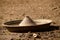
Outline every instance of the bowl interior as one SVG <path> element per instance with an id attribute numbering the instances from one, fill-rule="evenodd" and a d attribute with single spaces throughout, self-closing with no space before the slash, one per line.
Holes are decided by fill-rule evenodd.
<path id="1" fill-rule="evenodd" d="M 52 20 L 42 19 L 38 19 L 40 20 L 34 20 L 37 25 L 47 24 L 52 22 Z M 16 20 L 12 21 L 9 21 L 4 23 L 4 25 L 19 25 L 22 20 Z"/>
<path id="2" fill-rule="evenodd" d="M 4 23 L 4 25 L 17 25 L 23 20 L 16 20 L 12 21 L 9 21 Z"/>

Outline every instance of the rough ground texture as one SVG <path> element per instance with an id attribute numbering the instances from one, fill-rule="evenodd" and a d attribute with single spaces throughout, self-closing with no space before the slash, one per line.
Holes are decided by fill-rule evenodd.
<path id="1" fill-rule="evenodd" d="M 0 15 L 0 20 L 5 21 L 13 20 L 18 19 L 23 19 L 25 15 L 29 15 L 31 18 L 35 19 L 42 18 L 51 19 L 59 25 L 60 23 L 60 0 L 0 0 L 0 13 L 1 17 Z"/>
<path id="2" fill-rule="evenodd" d="M 27 15 L 30 16 L 32 19 L 39 19 L 42 18 L 42 19 L 50 19 L 53 20 L 54 23 L 53 24 L 58 26 L 60 26 L 60 0 L 0 0 L 0 24 L 2 24 L 3 22 L 9 21 L 9 20 L 18 20 L 18 19 L 23 19 L 25 15 Z M 54 39 L 54 40 L 58 40 L 59 38 Z M 60 30 L 59 30 L 59 35 L 60 35 Z M 36 40 L 36 39 L 33 38 L 33 40 Z M 43 40 L 43 39 L 40 39 L 40 40 Z M 0 36 L 2 36 L 1 34 Z M 7 35 L 6 37 L 8 37 Z M 39 40 L 38 38 L 37 40 Z M 51 40 L 53 40 L 52 38 Z M 58 33 L 58 32 L 55 32 Z M 3 40 L 3 39 L 0 39 Z M 22 40 L 24 40 L 22 39 Z M 46 40 L 48 40 L 46 39 Z M 57 35 L 57 34 L 56 34 Z M 5 39 L 4 39 L 5 40 Z M 8 39 L 7 39 L 8 40 Z M 31 40 L 31 39 L 30 39 Z"/>

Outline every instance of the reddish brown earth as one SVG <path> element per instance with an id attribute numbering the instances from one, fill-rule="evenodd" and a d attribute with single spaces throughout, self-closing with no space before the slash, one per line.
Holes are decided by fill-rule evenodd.
<path id="1" fill-rule="evenodd" d="M 10 21 L 10 20 L 18 20 L 18 19 L 23 19 L 25 15 L 27 15 L 30 16 L 32 19 L 40 19 L 41 17 L 42 19 L 50 19 L 53 20 L 53 26 L 55 26 L 58 27 L 58 30 L 50 31 L 49 32 L 40 32 L 40 34 L 41 35 L 40 38 L 37 38 L 38 39 L 34 38 L 31 36 L 32 38 L 29 38 L 30 40 L 60 40 L 60 29 L 59 29 L 60 27 L 59 26 L 60 26 L 60 0 L 0 0 L 0 26 L 3 22 Z M 7 31 L 5 31 L 2 33 L 2 31 L 1 31 L 0 40 L 5 40 L 6 39 L 6 40 L 11 40 L 9 38 L 12 38 L 13 35 L 16 38 L 18 37 L 19 38 L 19 36 L 15 36 L 19 34 L 10 34 L 10 32 Z M 24 37 L 23 36 L 21 40 L 25 40 L 23 39 Z M 51 37 L 49 35 L 52 35 Z M 28 37 L 27 37 L 27 40 L 28 40 Z M 44 38 L 45 36 L 46 38 Z M 15 39 L 18 40 L 18 39 Z M 50 34 L 50 33 L 52 33 Z M 46 34 L 48 34 L 46 35 Z M 56 35 L 54 36 L 54 35 Z M 41 34 L 42 33 L 42 34 Z M 4 35 L 3 35 L 4 34 Z M 9 35 L 10 34 L 10 35 Z M 27 34 L 28 35 L 28 34 Z M 46 36 L 47 36 L 47 37 Z M 56 36 L 56 37 L 55 37 Z M 25 38 L 26 39 L 26 38 Z"/>

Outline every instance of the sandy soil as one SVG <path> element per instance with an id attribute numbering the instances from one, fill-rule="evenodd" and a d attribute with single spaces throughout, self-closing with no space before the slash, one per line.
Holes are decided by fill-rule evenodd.
<path id="1" fill-rule="evenodd" d="M 0 0 L 0 24 L 2 24 L 3 22 L 10 21 L 10 20 L 18 20 L 18 19 L 23 19 L 25 15 L 27 15 L 30 16 L 32 19 L 50 19 L 53 20 L 53 26 L 57 26 L 58 27 L 60 26 L 60 0 Z M 44 40 L 57 40 L 60 39 L 60 36 L 58 38 L 54 38 L 53 36 L 51 38 L 54 38 L 54 39 L 50 39 L 50 37 L 48 37 L 49 39 L 44 39 Z M 54 31 L 53 34 L 55 33 L 57 37 L 57 34 L 56 33 L 58 33 L 58 35 L 60 35 L 60 30 L 58 30 L 59 32 L 57 32 L 55 29 Z M 35 38 L 32 37 L 32 39 L 30 38 L 30 40 L 36 40 Z M 40 39 L 39 38 L 37 40 L 43 40 L 43 39 L 40 38 Z M 4 35 L 0 35 L 0 36 L 2 36 L 1 38 L 3 38 Z M 5 40 L 5 39 L 1 39 L 1 40 Z M 7 39 L 6 40 L 8 40 L 10 37 Z M 44 32 L 41 32 L 45 34 Z M 48 33 L 51 33 L 51 32 L 48 32 Z M 8 37 L 8 36 L 5 36 L 5 37 Z M 10 34 L 8 32 L 7 33 Z M 22 40 L 24 40 L 23 38 Z M 5 32 L 6 32 L 6 31 Z M 47 32 L 46 33 L 47 33 Z M 55 33 L 56 32 L 56 33 Z M 52 34 L 51 34 L 52 35 Z M 41 37 L 42 37 L 42 36 Z"/>
<path id="2" fill-rule="evenodd" d="M 0 20 L 2 21 L 6 21 L 19 19 L 23 19 L 25 15 L 27 15 L 34 19 L 41 19 L 39 18 L 51 19 L 58 25 L 60 25 L 60 0 L 56 1 L 58 0 L 45 0 L 47 1 L 41 0 L 32 0 L 34 1 L 30 0 L 0 0 L 0 10 L 1 8 L 0 13 Z"/>

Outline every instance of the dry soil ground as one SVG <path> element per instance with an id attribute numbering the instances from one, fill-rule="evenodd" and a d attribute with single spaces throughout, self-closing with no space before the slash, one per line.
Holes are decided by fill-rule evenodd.
<path id="1" fill-rule="evenodd" d="M 0 0 L 0 24 L 2 24 L 2 23 L 10 20 L 18 20 L 18 19 L 23 19 L 25 15 L 27 15 L 30 16 L 32 19 L 39 19 L 42 18 L 42 19 L 50 19 L 53 20 L 54 23 L 53 23 L 53 26 L 56 26 L 59 27 L 60 26 L 60 0 Z M 59 30 L 55 30 L 51 32 L 48 32 L 48 33 L 46 32 L 48 34 L 52 33 L 51 35 L 52 35 L 52 37 L 49 36 L 49 37 L 47 36 L 47 38 L 44 39 L 44 37 L 41 36 L 40 39 L 39 38 L 37 40 L 58 40 L 58 39 L 60 40 L 60 29 L 58 28 Z M 8 35 L 2 35 L 2 34 L 0 36 L 2 36 L 2 37 L 0 37 L 1 39 L 0 40 L 5 40 L 6 39 L 7 40 L 10 38 L 11 35 L 8 37 Z M 32 39 L 32 40 L 36 40 L 36 38 L 30 38 L 30 40 Z M 42 32 L 43 34 L 42 34 L 44 36 L 43 34 L 45 34 L 44 32 Z M 55 35 L 56 36 L 56 38 L 55 37 L 53 37 Z M 3 37 L 6 37 L 5 39 Z M 58 38 L 57 35 L 59 36 Z M 7 39 L 7 37 L 9 38 Z M 24 40 L 24 39 L 21 39 Z M 15 36 L 15 34 L 14 35 Z M 53 34 L 55 34 L 53 35 Z M 6 31 L 7 32 L 7 31 Z M 9 34 L 9 33 L 8 34 Z M 17 34 L 16 34 L 17 35 Z M 49 38 L 49 39 L 48 38 Z"/>

